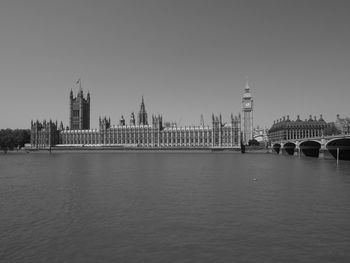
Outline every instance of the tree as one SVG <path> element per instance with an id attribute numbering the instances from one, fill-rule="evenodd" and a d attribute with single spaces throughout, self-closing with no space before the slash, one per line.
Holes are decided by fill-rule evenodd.
<path id="1" fill-rule="evenodd" d="M 19 148 L 23 147 L 26 143 L 30 142 L 30 132 L 29 130 L 19 129 L 14 130 L 8 129 L 4 129 L 0 130 L 0 149 L 4 151 L 6 154 L 8 150 L 12 150 L 16 147 Z"/>
<path id="2" fill-rule="evenodd" d="M 337 135 L 341 134 L 341 131 L 336 127 L 334 123 L 331 123 L 330 125 L 325 128 L 323 133 L 325 137 L 326 136 L 333 135 Z"/>
<path id="3" fill-rule="evenodd" d="M 25 130 L 17 129 L 13 131 L 13 136 L 15 144 L 15 146 L 19 148 L 24 147 L 25 143 L 31 142 L 30 141 L 30 134 L 29 130 Z"/>
<path id="4" fill-rule="evenodd" d="M 3 153 L 7 153 L 8 150 L 13 150 L 14 146 L 14 142 L 12 134 L 12 131 L 9 129 L 5 129 L 7 130 L 1 130 L 0 133 L 0 148 L 5 152 Z"/>
<path id="5" fill-rule="evenodd" d="M 251 146 L 258 146 L 261 144 L 255 139 L 251 139 L 250 141 L 249 139 L 248 145 Z"/>

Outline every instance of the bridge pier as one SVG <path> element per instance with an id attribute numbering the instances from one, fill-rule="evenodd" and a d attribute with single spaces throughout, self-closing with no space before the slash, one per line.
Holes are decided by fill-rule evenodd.
<path id="1" fill-rule="evenodd" d="M 271 145 L 272 151 L 273 152 L 277 154 L 277 155 L 280 154 L 281 154 L 281 145 L 278 143 L 274 144 Z"/>
<path id="2" fill-rule="evenodd" d="M 325 153 L 324 155 L 325 150 L 321 148 L 319 150 L 319 154 L 318 158 L 320 159 L 324 159 L 325 157 Z"/>
<path id="3" fill-rule="evenodd" d="M 286 155 L 286 151 L 284 145 L 285 147 L 285 143 L 280 143 L 281 146 L 280 151 L 281 156 L 282 155 Z"/>
<path id="4" fill-rule="evenodd" d="M 326 144 L 326 140 L 323 138 L 322 137 L 320 142 L 321 146 L 319 150 L 319 157 L 317 158 L 321 159 L 324 159 L 325 157 L 325 151 L 327 151 Z"/>
<path id="5" fill-rule="evenodd" d="M 301 151 L 299 145 L 299 141 L 295 141 L 295 149 L 294 156 L 299 156 L 300 158 L 301 154 Z"/>

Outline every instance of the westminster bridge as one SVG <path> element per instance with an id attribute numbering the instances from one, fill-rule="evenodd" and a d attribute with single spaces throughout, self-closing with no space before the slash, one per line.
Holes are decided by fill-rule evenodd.
<path id="1" fill-rule="evenodd" d="M 294 139 L 275 141 L 271 143 L 271 147 L 275 153 L 280 154 L 297 155 L 301 155 L 313 157 L 322 157 L 328 152 L 335 158 L 341 160 L 350 160 L 350 134 L 342 134 L 338 135 L 324 136 L 298 139 Z"/>

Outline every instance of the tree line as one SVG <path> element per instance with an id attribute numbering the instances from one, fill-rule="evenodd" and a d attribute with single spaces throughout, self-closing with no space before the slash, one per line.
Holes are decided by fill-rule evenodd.
<path id="1" fill-rule="evenodd" d="M 0 149 L 6 153 L 10 150 L 19 149 L 23 147 L 26 143 L 30 143 L 30 130 L 26 129 L 14 129 L 16 130 L 8 129 L 1 129 L 0 132 Z"/>

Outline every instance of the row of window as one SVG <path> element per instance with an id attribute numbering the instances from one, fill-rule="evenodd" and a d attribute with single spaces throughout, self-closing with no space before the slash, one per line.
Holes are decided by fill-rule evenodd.
<path id="1" fill-rule="evenodd" d="M 164 133 L 154 133 L 132 134 L 128 133 L 124 134 L 116 134 L 110 133 L 106 134 L 94 133 L 61 133 L 60 135 L 56 134 L 56 135 L 53 134 L 51 138 L 54 144 L 58 143 L 61 144 L 100 144 L 98 143 L 107 144 L 150 144 L 154 143 L 167 144 L 212 144 L 212 133 L 185 133 L 192 136 L 182 136 L 177 133 L 168 134 Z M 238 143 L 238 134 L 231 135 L 230 133 L 224 133 L 221 137 L 221 143 L 231 143 L 232 138 L 234 143 Z M 47 132 L 41 134 L 41 132 L 31 137 L 33 138 L 33 143 L 47 140 L 49 136 Z M 219 134 L 215 133 L 215 143 L 219 143 Z"/>
<path id="2" fill-rule="evenodd" d="M 273 141 L 273 140 L 277 140 L 296 139 L 312 137 L 317 137 L 322 135 L 322 131 L 320 130 L 291 130 L 288 132 L 285 130 L 281 130 L 283 131 L 274 132 L 269 134 L 269 138 Z"/>

